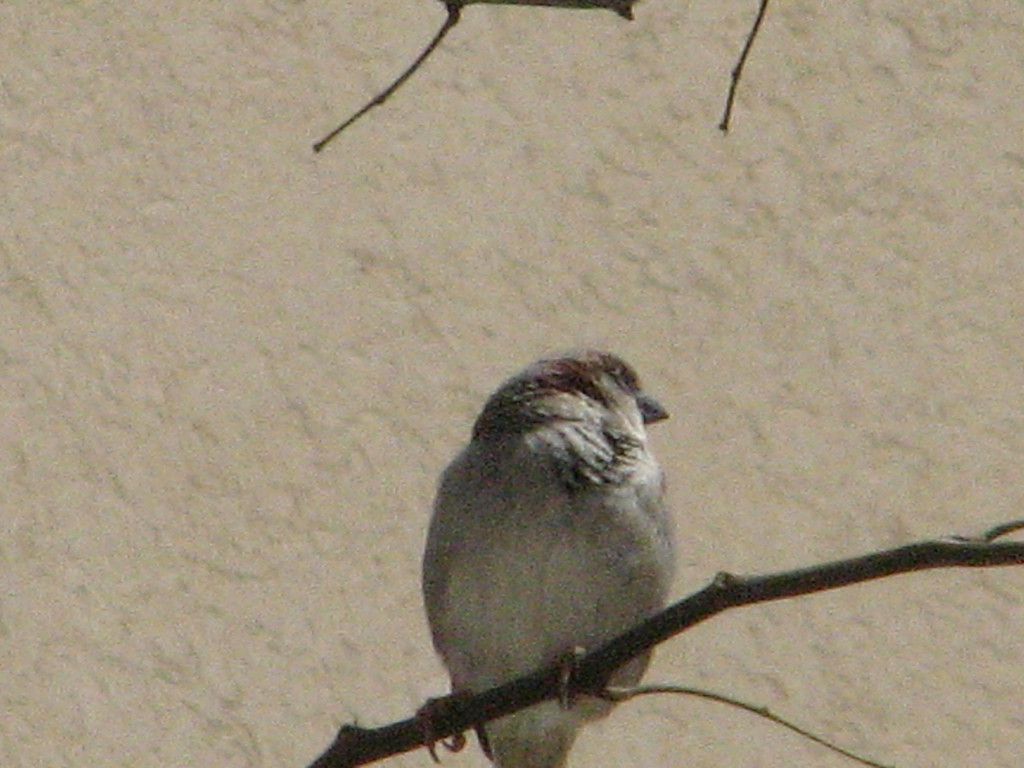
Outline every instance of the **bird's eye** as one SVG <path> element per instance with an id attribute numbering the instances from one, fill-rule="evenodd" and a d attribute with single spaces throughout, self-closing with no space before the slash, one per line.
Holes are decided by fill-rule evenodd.
<path id="1" fill-rule="evenodd" d="M 640 391 L 639 380 L 633 369 L 621 361 L 614 361 L 609 368 L 609 373 L 620 386 L 627 391 L 633 393 Z"/>

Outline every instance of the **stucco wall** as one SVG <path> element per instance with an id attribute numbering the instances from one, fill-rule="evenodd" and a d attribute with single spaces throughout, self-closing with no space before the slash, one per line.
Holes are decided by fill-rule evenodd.
<path id="1" fill-rule="evenodd" d="M 608 12 L 472 6 L 431 63 L 397 96 L 316 157 L 309 144 L 399 72 L 443 19 L 436 2 L 71 3 L 22 0 L 0 6 L 0 558 L 0 763 L 8 768 L 64 766 L 304 766 L 348 719 L 374 725 L 405 716 L 446 683 L 430 648 L 418 594 L 419 559 L 434 481 L 493 385 L 538 354 L 584 343 L 606 346 L 630 359 L 675 417 L 655 430 L 681 535 L 680 597 L 719 570 L 764 571 L 848 555 L 1019 516 L 1024 492 L 1024 221 L 1024 6 L 1012 0 L 774 4 L 749 67 L 730 136 L 715 130 L 732 62 L 755 10 L 753 2 L 643 2 L 631 24 Z M 1024 743 L 1024 571 L 924 574 L 724 616 L 661 648 L 652 678 L 699 684 L 762 702 L 845 745 L 900 766 L 1019 766 Z M 849 763 L 751 717 L 704 703 L 663 699 L 635 703 L 585 734 L 573 758 L 578 766 L 845 766 Z M 475 747 L 445 765 L 483 766 Z M 429 766 L 422 750 L 390 764 Z"/>

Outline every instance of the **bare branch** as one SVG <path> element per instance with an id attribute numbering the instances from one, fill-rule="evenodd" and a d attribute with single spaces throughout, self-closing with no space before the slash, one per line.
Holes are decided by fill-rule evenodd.
<path id="1" fill-rule="evenodd" d="M 389 98 L 421 67 L 450 31 L 459 21 L 462 8 L 466 5 L 476 3 L 541 6 L 584 9 L 589 8 L 607 8 L 614 11 L 626 20 L 633 20 L 632 7 L 635 0 L 442 0 L 447 10 L 447 18 L 433 38 L 407 69 L 386 88 L 375 96 L 354 114 L 313 145 L 313 151 L 318 154 L 336 137 L 371 110 L 382 104 Z"/>
<path id="2" fill-rule="evenodd" d="M 863 757 L 832 742 L 772 712 L 766 707 L 754 705 L 736 698 L 702 689 L 682 686 L 655 684 L 641 686 L 631 689 L 607 689 L 600 694 L 601 698 L 616 702 L 624 702 L 643 695 L 668 694 L 688 695 L 721 703 L 746 711 L 770 721 L 841 755 L 871 768 L 893 768 Z"/>
<path id="3" fill-rule="evenodd" d="M 915 571 L 959 567 L 992 567 L 1024 564 L 1024 543 L 992 541 L 1024 526 L 1024 520 L 995 527 L 981 536 L 926 541 L 857 557 L 779 573 L 742 577 L 720 572 L 709 585 L 579 659 L 571 679 L 572 694 L 600 695 L 613 671 L 658 644 L 730 608 L 780 600 Z M 556 664 L 478 694 L 449 696 L 431 701 L 417 716 L 378 729 L 343 725 L 334 742 L 309 768 L 349 768 L 425 746 L 428 739 L 440 739 L 461 733 L 473 726 L 559 696 L 564 691 L 563 664 Z"/>
<path id="4" fill-rule="evenodd" d="M 767 11 L 769 0 L 760 0 L 758 12 L 749 32 L 738 60 L 731 73 L 730 85 L 723 115 L 718 128 L 724 133 L 728 132 L 737 89 L 748 57 Z"/>
<path id="5" fill-rule="evenodd" d="M 313 152 L 320 153 L 332 140 L 373 108 L 382 104 L 402 86 L 421 66 L 443 40 L 449 32 L 459 21 L 461 8 L 463 3 L 458 0 L 447 0 L 446 5 L 448 14 L 443 24 L 430 42 L 408 68 L 393 82 L 350 117 L 313 145 Z"/>

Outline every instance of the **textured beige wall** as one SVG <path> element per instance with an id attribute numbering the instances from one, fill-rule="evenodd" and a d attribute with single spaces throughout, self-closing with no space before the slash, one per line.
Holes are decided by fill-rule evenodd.
<path id="1" fill-rule="evenodd" d="M 345 719 L 375 724 L 402 717 L 446 684 L 429 646 L 418 595 L 419 558 L 434 480 L 491 387 L 536 354 L 588 342 L 628 357 L 675 415 L 655 436 L 670 477 L 683 554 L 679 596 L 720 570 L 762 571 L 847 555 L 1019 516 L 1024 493 L 1024 6 L 1014 0 L 775 4 L 754 54 L 729 138 L 715 130 L 730 69 L 755 3 L 645 1 L 630 24 L 606 12 L 472 6 L 440 52 L 405 90 L 317 157 L 309 144 L 399 71 L 444 18 L 437 2 L 74 3 L 16 0 L 0 7 L 0 508 L 0 762 L 5 768 L 247 766 L 303 768 Z M 845 744 L 902 767 L 1019 766 L 1024 740 L 1024 570 L 920 575 L 724 616 L 662 648 L 653 677 L 714 687 L 766 704 Z M 706 704 L 662 698 L 625 708 L 581 739 L 574 766 L 845 766 L 849 763 L 748 716 Z M 450 767 L 483 765 L 475 748 L 445 761 Z M 430 766 L 423 751 L 390 764 Z"/>

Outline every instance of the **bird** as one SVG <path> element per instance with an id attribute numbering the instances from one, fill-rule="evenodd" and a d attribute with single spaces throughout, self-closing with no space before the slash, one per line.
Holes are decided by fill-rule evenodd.
<path id="1" fill-rule="evenodd" d="M 599 646 L 663 608 L 675 569 L 674 526 L 665 502 L 665 476 L 648 443 L 647 427 L 669 417 L 664 406 L 644 392 L 634 368 L 610 352 L 586 349 L 541 359 L 509 378 L 488 398 L 474 424 L 470 440 L 440 475 L 421 568 L 424 603 L 434 646 L 449 673 L 453 694 L 480 692 L 566 658 L 567 653 Z M 612 704 L 586 695 L 569 705 L 550 700 L 487 723 L 476 729 L 484 752 L 498 768 L 563 768 L 581 726 L 608 713 Z M 648 654 L 617 669 L 608 682 L 616 687 L 636 685 L 647 668 Z"/>

